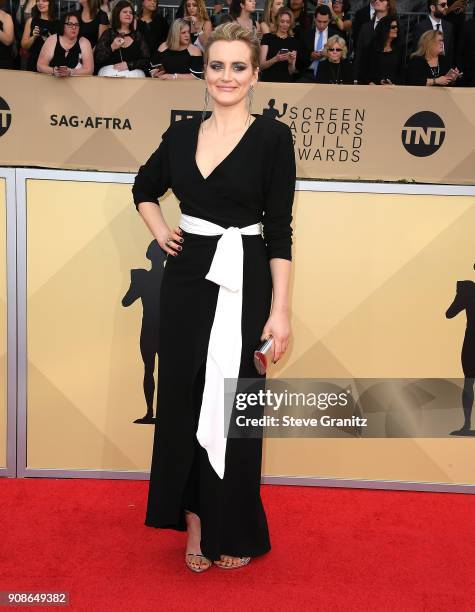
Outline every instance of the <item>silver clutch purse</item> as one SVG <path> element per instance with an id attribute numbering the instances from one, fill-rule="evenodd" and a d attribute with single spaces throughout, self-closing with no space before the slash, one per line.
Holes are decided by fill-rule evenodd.
<path id="1" fill-rule="evenodd" d="M 254 352 L 254 363 L 257 370 L 259 374 L 263 375 L 265 374 L 272 355 L 273 339 L 274 338 L 270 337 L 261 344 L 258 347 Z"/>

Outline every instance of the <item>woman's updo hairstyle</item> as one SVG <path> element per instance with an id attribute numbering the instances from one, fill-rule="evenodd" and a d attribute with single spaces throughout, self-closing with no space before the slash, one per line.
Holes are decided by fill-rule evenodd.
<path id="1" fill-rule="evenodd" d="M 251 56 L 251 62 L 253 69 L 259 68 L 259 40 L 255 31 L 242 27 L 238 22 L 228 22 L 216 27 L 207 40 L 204 51 L 204 64 L 208 64 L 209 49 L 214 42 L 221 41 L 225 41 L 229 42 L 236 41 L 242 41 L 246 43 L 250 50 Z"/>

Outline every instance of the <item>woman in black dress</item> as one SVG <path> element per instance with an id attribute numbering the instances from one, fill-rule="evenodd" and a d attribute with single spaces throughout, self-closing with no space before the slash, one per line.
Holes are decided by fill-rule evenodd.
<path id="1" fill-rule="evenodd" d="M 93 56 L 91 45 L 87 39 L 78 35 L 80 26 L 79 20 L 76 12 L 67 12 L 62 16 L 58 34 L 48 37 L 43 45 L 38 58 L 37 67 L 38 72 L 49 74 L 58 77 L 65 77 L 81 75 L 92 75 L 94 67 Z"/>
<path id="2" fill-rule="evenodd" d="M 27 70 L 36 72 L 38 58 L 45 41 L 50 35 L 57 33 L 58 25 L 55 19 L 55 5 L 54 0 L 38 0 L 32 10 L 32 17 L 27 20 L 24 30 L 21 42 L 21 47 L 28 52 L 27 66 Z"/>
<path id="3" fill-rule="evenodd" d="M 316 83 L 327 84 L 353 84 L 354 80 L 352 64 L 347 59 L 347 47 L 344 39 L 337 34 L 329 38 L 324 48 L 324 54 L 326 60 L 320 62 L 316 79 Z"/>
<path id="4" fill-rule="evenodd" d="M 80 36 L 87 38 L 91 44 L 91 47 L 94 49 L 98 41 L 102 35 L 109 27 L 109 19 L 107 13 L 100 8 L 100 0 L 79 0 L 80 7 L 81 7 L 79 15 L 80 23 Z"/>
<path id="5" fill-rule="evenodd" d="M 199 48 L 191 43 L 190 30 L 190 26 L 188 22 L 183 19 L 176 19 L 171 25 L 166 42 L 161 44 L 157 52 L 151 58 L 151 69 L 150 73 L 152 77 L 162 80 L 193 79 L 202 77 L 203 69 L 203 61 L 201 52 Z"/>
<path id="6" fill-rule="evenodd" d="M 143 0 L 141 7 L 138 13 L 137 25 L 136 30 L 140 32 L 146 43 L 151 54 L 156 52 L 160 44 L 166 40 L 169 29 L 169 25 L 167 21 L 162 15 L 158 14 L 158 4 L 157 0 Z"/>
<path id="7" fill-rule="evenodd" d="M 350 0 L 334 0 L 329 4 L 328 4 L 332 12 L 332 24 L 340 31 L 340 35 L 347 41 L 352 28 L 352 20 L 347 17 L 351 9 Z"/>
<path id="8" fill-rule="evenodd" d="M 380 20 L 375 29 L 374 39 L 369 48 L 366 65 L 363 69 L 364 83 L 380 85 L 401 84 L 403 80 L 404 59 L 404 55 L 400 25 L 396 17 L 389 15 Z"/>
<path id="9" fill-rule="evenodd" d="M 256 0 L 231 0 L 229 9 L 229 13 L 233 20 L 235 21 L 245 29 L 249 29 L 256 34 L 261 34 L 261 30 L 260 23 L 252 16 L 256 9 Z"/>
<path id="10" fill-rule="evenodd" d="M 417 50 L 412 54 L 407 66 L 406 79 L 406 85 L 429 86 L 448 86 L 455 82 L 460 74 L 458 68 L 451 68 L 449 62 L 443 53 L 444 49 L 443 40 L 443 35 L 440 31 L 434 30 L 429 30 L 420 37 Z"/>
<path id="11" fill-rule="evenodd" d="M 260 23 L 260 28 L 262 35 L 270 33 L 275 33 L 277 29 L 278 25 L 277 20 L 277 14 L 280 8 L 284 8 L 284 0 L 266 0 L 262 17 Z"/>
<path id="12" fill-rule="evenodd" d="M 260 56 L 261 80 L 271 82 L 291 82 L 296 70 L 297 49 L 298 45 L 297 41 L 294 39 L 292 29 L 294 21 L 293 15 L 289 8 L 280 8 L 276 16 L 277 30 L 275 33 L 267 33 L 262 37 L 260 51 Z"/>
<path id="13" fill-rule="evenodd" d="M 246 100 L 257 80 L 259 53 L 258 37 L 233 22 L 217 27 L 209 39 L 205 61 L 205 78 L 210 98 L 214 100 L 214 112 L 208 121 L 184 120 L 172 124 L 163 135 L 160 146 L 140 169 L 133 188 L 134 203 L 160 246 L 168 253 L 161 289 L 159 330 L 160 356 L 158 379 L 157 413 L 146 520 L 148 526 L 188 531 L 186 565 L 195 572 L 210 568 L 212 560 L 221 567 L 234 568 L 247 564 L 251 558 L 270 551 L 269 533 L 260 495 L 262 438 L 223 438 L 223 378 L 251 377 L 264 384 L 253 363 L 253 352 L 263 338 L 274 337 L 274 361 L 285 352 L 289 336 L 288 299 L 291 252 L 291 223 L 296 171 L 291 129 L 277 120 L 249 114 Z M 169 230 L 158 205 L 158 198 L 171 187 L 179 200 L 182 213 L 178 229 Z"/>
<path id="14" fill-rule="evenodd" d="M 135 18 L 133 8 L 129 0 L 120 0 L 115 5 L 112 13 L 111 26 L 101 37 L 94 51 L 95 69 L 99 76 L 111 77 L 140 78 L 144 77 L 150 62 L 150 53 L 145 41 L 139 32 L 134 27 Z"/>
<path id="15" fill-rule="evenodd" d="M 207 40 L 212 31 L 212 24 L 207 12 L 205 5 L 204 0 L 186 0 L 184 6 L 184 11 L 183 20 L 190 22 L 190 30 L 191 42 L 199 48 L 203 52 Z"/>

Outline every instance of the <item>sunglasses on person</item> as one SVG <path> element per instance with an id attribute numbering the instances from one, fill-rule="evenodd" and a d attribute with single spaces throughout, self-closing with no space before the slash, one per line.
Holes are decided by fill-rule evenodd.
<path id="1" fill-rule="evenodd" d="M 438 6 L 442 8 L 446 8 L 448 5 L 448 3 L 446 2 L 442 2 L 444 3 L 438 3 Z"/>
<path id="2" fill-rule="evenodd" d="M 65 22 L 65 26 L 66 25 L 70 27 L 77 28 L 75 27 L 79 28 L 79 23 L 75 22 Z"/>
<path id="3" fill-rule="evenodd" d="M 396 24 L 392 25 L 390 25 L 390 29 L 399 29 L 399 26 Z"/>
<path id="4" fill-rule="evenodd" d="M 331 47 L 333 48 L 328 48 L 328 51 L 337 52 L 342 52 L 342 50 L 343 49 L 339 48 Z"/>

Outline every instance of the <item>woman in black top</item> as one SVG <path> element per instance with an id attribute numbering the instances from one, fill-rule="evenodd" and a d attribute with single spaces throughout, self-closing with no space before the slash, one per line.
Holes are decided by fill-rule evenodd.
<path id="1" fill-rule="evenodd" d="M 351 63 L 346 59 L 347 55 L 347 49 L 345 40 L 340 35 L 335 35 L 330 37 L 325 45 L 324 52 L 326 60 L 320 62 L 317 73 L 316 82 L 323 84 L 354 84 L 353 68 Z"/>
<path id="2" fill-rule="evenodd" d="M 191 43 L 190 36 L 190 27 L 188 22 L 183 19 L 176 19 L 172 24 L 168 34 L 167 41 L 160 46 L 157 53 L 152 56 L 151 63 L 152 69 L 150 73 L 152 77 L 164 80 L 169 80 L 201 78 L 203 71 L 203 60 L 200 49 Z"/>
<path id="3" fill-rule="evenodd" d="M 297 48 L 298 44 L 292 34 L 292 28 L 294 20 L 292 12 L 286 8 L 280 8 L 277 13 L 276 19 L 277 27 L 276 33 L 270 33 L 264 34 L 261 41 L 260 54 L 261 80 L 275 82 L 292 82 L 292 76 L 296 71 Z"/>
<path id="4" fill-rule="evenodd" d="M 141 7 L 138 13 L 137 26 L 137 30 L 143 37 L 151 54 L 156 52 L 160 44 L 166 40 L 168 33 L 169 25 L 165 18 L 157 13 L 158 5 L 157 0 L 143 0 Z"/>
<path id="5" fill-rule="evenodd" d="M 14 64 L 12 48 L 14 40 L 14 26 L 12 18 L 8 13 L 1 9 L 1 7 L 6 3 L 0 1 L 0 69 L 14 69 Z"/>
<path id="6" fill-rule="evenodd" d="M 395 17 L 388 15 L 380 20 L 375 29 L 374 39 L 370 45 L 367 58 L 367 64 L 363 69 L 364 83 L 381 85 L 392 84 L 401 84 L 403 79 L 404 57 L 402 39 L 399 22 Z"/>
<path id="7" fill-rule="evenodd" d="M 214 107 L 212 116 L 204 122 L 197 119 L 176 121 L 164 132 L 160 146 L 140 169 L 132 189 L 136 207 L 162 249 L 168 254 L 160 291 L 158 405 L 145 525 L 188 532 L 186 563 L 194 572 L 207 570 L 213 561 L 222 568 L 244 567 L 252 558 L 270 551 L 268 527 L 260 495 L 262 437 L 224 437 L 223 378 L 252 377 L 259 391 L 265 387 L 265 375 L 257 374 L 252 355 L 263 338 L 274 337 L 274 361 L 286 351 L 290 330 L 288 308 L 292 234 L 291 224 L 296 172 L 292 133 L 288 126 L 269 117 L 250 115 L 247 98 L 258 77 L 259 43 L 256 35 L 233 22 L 221 25 L 211 34 L 207 48 L 205 79 Z M 182 214 L 178 228 L 170 229 L 163 217 L 158 200 L 170 187 L 179 200 Z M 263 407 L 248 407 L 245 415 L 260 416 Z"/>
<path id="8" fill-rule="evenodd" d="M 32 71 L 37 71 L 37 62 L 42 47 L 46 39 L 51 35 L 57 33 L 58 29 L 58 25 L 55 19 L 55 5 L 54 0 L 38 0 L 32 10 L 32 17 L 27 20 L 24 30 L 21 42 L 21 47 L 28 52 L 27 66 L 27 70 Z"/>
<path id="9" fill-rule="evenodd" d="M 150 62 L 150 55 L 147 45 L 139 32 L 134 29 L 134 14 L 132 5 L 126 0 L 119 0 L 113 10 L 110 29 L 106 30 L 99 40 L 94 52 L 96 70 L 99 76 L 136 78 L 144 77 Z"/>
<path id="10" fill-rule="evenodd" d="M 448 86 L 455 82 L 460 74 L 457 68 L 451 68 L 447 59 L 443 53 L 444 48 L 443 41 L 443 35 L 440 31 L 434 30 L 429 30 L 420 37 L 417 51 L 412 54 L 407 66 L 406 79 L 406 85 L 433 86 Z"/>
<path id="11" fill-rule="evenodd" d="M 277 29 L 278 25 L 277 20 L 277 15 L 280 8 L 283 8 L 284 4 L 284 0 L 266 0 L 263 13 L 260 22 L 260 28 L 262 35 L 270 33 L 275 33 Z"/>
<path id="12" fill-rule="evenodd" d="M 332 12 L 332 24 L 340 31 L 340 35 L 347 40 L 352 27 L 352 20 L 346 17 L 351 8 L 349 0 L 333 0 L 329 6 Z"/>
<path id="13" fill-rule="evenodd" d="M 256 9 L 256 0 L 231 0 L 229 12 L 233 20 L 237 22 L 242 27 L 250 30 L 257 34 L 261 33 L 260 23 L 252 16 Z"/>
<path id="14" fill-rule="evenodd" d="M 94 68 L 93 57 L 91 45 L 87 39 L 78 35 L 80 26 L 79 20 L 76 12 L 68 12 L 63 15 L 59 28 L 59 32 L 57 35 L 49 36 L 44 43 L 40 52 L 37 64 L 37 71 L 58 77 L 62 77 L 80 75 L 92 75 Z"/>
<path id="15" fill-rule="evenodd" d="M 183 20 L 190 22 L 190 30 L 191 42 L 199 48 L 202 53 L 206 42 L 212 30 L 212 24 L 207 12 L 205 5 L 204 0 L 186 0 L 184 6 L 184 11 Z"/>
<path id="16" fill-rule="evenodd" d="M 100 0 L 78 0 L 81 7 L 81 10 L 79 14 L 80 22 L 80 36 L 87 38 L 91 44 L 92 48 L 94 49 L 99 39 L 109 26 L 109 19 L 106 13 L 100 7 Z"/>

